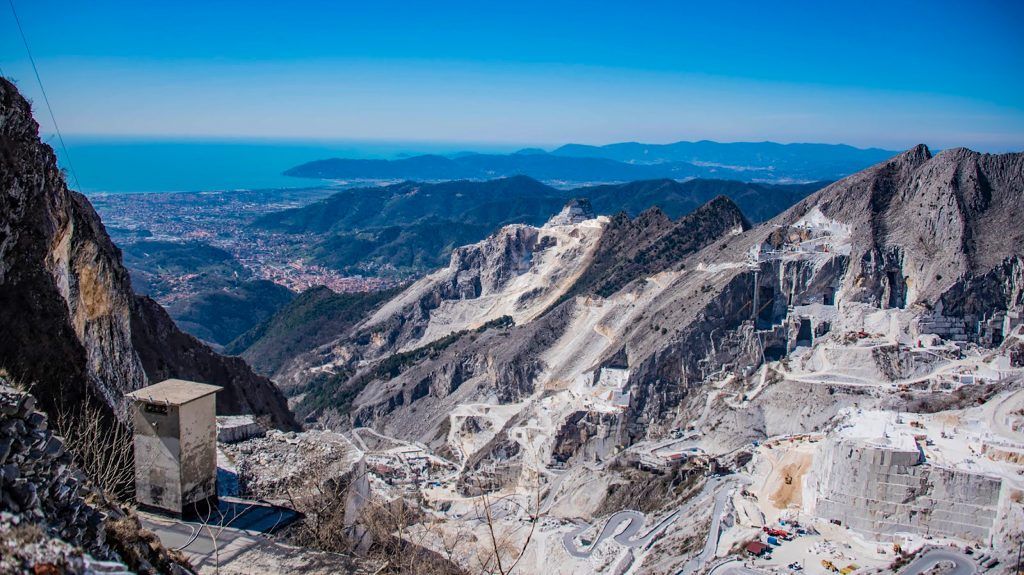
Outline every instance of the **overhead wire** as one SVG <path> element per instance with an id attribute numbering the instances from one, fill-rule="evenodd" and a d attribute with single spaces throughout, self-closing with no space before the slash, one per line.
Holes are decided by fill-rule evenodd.
<path id="1" fill-rule="evenodd" d="M 82 188 L 63 137 L 41 78 L 39 71 L 13 0 L 8 0 L 8 2 L 27 53 L 31 65 L 55 130 L 69 170 L 75 183 L 76 188 L 81 192 Z"/>

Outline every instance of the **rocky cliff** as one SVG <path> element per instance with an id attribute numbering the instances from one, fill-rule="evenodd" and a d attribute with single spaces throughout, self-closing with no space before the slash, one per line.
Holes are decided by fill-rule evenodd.
<path id="1" fill-rule="evenodd" d="M 1024 186 L 1024 154 L 982 154 L 962 148 L 946 150 L 934 157 L 925 146 L 920 145 L 886 162 L 836 183 L 796 205 L 775 221 L 787 222 L 817 206 L 825 216 L 851 226 L 853 256 L 846 287 L 856 299 L 886 305 L 881 299 L 883 292 L 906 304 L 933 303 L 958 281 L 987 273 L 1008 258 L 1020 256 L 1024 230 L 1019 224 L 1024 214 L 1021 191 Z"/>
<path id="2" fill-rule="evenodd" d="M 172 378 L 214 383 L 225 388 L 217 396 L 217 413 L 228 414 L 250 413 L 268 416 L 274 424 L 288 428 L 294 427 L 294 420 L 282 394 L 269 379 L 255 374 L 242 358 L 221 356 L 194 337 L 180 330 L 167 313 L 158 303 L 146 296 L 135 296 L 131 325 L 133 346 L 150 380 L 157 381 Z"/>
<path id="3" fill-rule="evenodd" d="M 68 189 L 51 148 L 41 142 L 31 108 L 12 83 L 0 78 L 0 326 L 0 364 L 14 379 L 33 384 L 42 407 L 49 412 L 90 397 L 118 413 L 124 393 L 165 377 L 186 377 L 226 387 L 219 408 L 226 413 L 250 412 L 269 415 L 277 425 L 290 426 L 294 424 L 281 396 L 269 381 L 255 375 L 243 362 L 220 357 L 200 342 L 181 333 L 157 305 L 134 296 L 120 255 L 86 197 Z"/>
<path id="4" fill-rule="evenodd" d="M 999 343 L 984 339 L 981 321 L 1020 310 L 1019 270 L 1024 252 L 1024 235 L 1014 222 L 1024 205 L 1024 154 L 987 155 L 956 148 L 933 157 L 926 147 L 920 146 L 821 190 L 769 222 L 736 237 L 722 239 L 686 259 L 683 265 L 697 273 L 684 274 L 647 312 L 670 326 L 667 339 L 643 328 L 627 334 L 619 351 L 631 366 L 630 386 L 633 390 L 626 428 L 634 438 L 648 434 L 653 421 L 670 428 L 696 412 L 673 416 L 683 403 L 703 409 L 708 392 L 694 388 L 712 378 L 753 373 L 766 362 L 783 359 L 804 339 L 803 345 L 830 337 L 841 338 L 843 333 L 882 333 L 894 345 L 908 345 L 918 333 L 934 333 L 927 321 L 954 310 L 949 322 L 963 327 L 939 335 L 988 344 Z M 819 403 L 805 422 L 791 426 L 791 431 L 814 429 L 845 403 L 838 396 Z M 741 430 L 731 424 L 721 431 L 737 445 L 756 437 L 749 423 Z M 874 374 L 893 369 L 876 356 Z M 745 406 L 745 417 L 756 421 L 758 407 Z M 769 427 L 768 434 L 786 431 Z M 760 387 L 750 380 L 748 390 Z M 971 301 L 969 306 L 951 302 Z M 977 289 L 984 282 L 990 289 Z"/>
<path id="5" fill-rule="evenodd" d="M 454 406 L 474 398 L 503 403 L 519 401 L 539 390 L 538 381 L 569 382 L 582 370 L 597 368 L 615 340 L 596 317 L 608 313 L 607 322 L 627 323 L 643 301 L 662 287 L 643 281 L 647 276 L 673 277 L 681 259 L 719 237 L 741 233 L 750 226 L 733 202 L 722 196 L 675 222 L 656 209 L 631 220 L 626 216 L 594 218 L 586 203 L 574 201 L 543 227 L 508 226 L 483 242 L 455 250 L 449 267 L 424 278 L 386 304 L 348 334 L 293 363 L 289 374 L 297 392 L 304 393 L 297 409 L 305 415 L 338 424 L 373 425 L 391 421 L 403 434 L 433 440 Z M 627 292 L 606 307 L 598 301 L 620 290 Z"/>

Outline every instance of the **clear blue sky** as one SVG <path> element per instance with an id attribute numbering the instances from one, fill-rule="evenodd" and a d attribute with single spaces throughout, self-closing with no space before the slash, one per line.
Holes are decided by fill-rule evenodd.
<path id="1" fill-rule="evenodd" d="M 358 139 L 541 144 L 624 141 L 668 142 L 682 139 L 815 141 L 901 149 L 922 141 L 937 148 L 961 145 L 992 151 L 1024 148 L 1024 1 L 701 2 L 670 1 L 510 2 L 292 2 L 15 0 L 61 126 L 67 134 L 204 137 Z M 0 4 L 0 68 L 41 104 L 6 0 Z"/>

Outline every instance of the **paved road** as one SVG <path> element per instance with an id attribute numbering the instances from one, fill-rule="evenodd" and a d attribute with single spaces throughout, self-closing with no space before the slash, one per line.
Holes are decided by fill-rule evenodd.
<path id="1" fill-rule="evenodd" d="M 611 537 L 619 544 L 632 548 L 644 546 L 661 533 L 665 527 L 675 520 L 683 510 L 682 506 L 645 533 L 637 538 L 644 524 L 645 514 L 630 510 L 621 511 L 611 516 L 595 541 L 585 549 L 579 549 L 574 542 L 575 537 L 592 526 L 584 524 L 563 535 L 563 546 L 571 556 L 579 558 L 589 557 L 604 540 Z M 729 489 L 717 489 L 725 483 L 739 481 L 735 478 L 713 477 L 707 483 L 702 491 L 717 490 L 714 507 L 712 511 L 712 521 L 705 547 L 700 554 L 691 559 L 681 573 L 690 574 L 712 557 L 716 551 L 723 510 L 728 498 Z M 613 535 L 621 526 L 623 531 Z"/>
<path id="2" fill-rule="evenodd" d="M 165 546 L 181 550 L 198 570 L 207 565 L 211 566 L 224 565 L 240 555 L 256 547 L 272 543 L 264 538 L 239 530 L 214 526 L 207 528 L 197 523 L 175 521 L 160 517 L 140 514 L 144 526 L 155 532 Z"/>
<path id="3" fill-rule="evenodd" d="M 708 575 L 764 575 L 764 573 L 760 571 L 754 570 L 744 566 L 740 561 L 733 560 L 719 565 L 709 571 Z"/>
<path id="4" fill-rule="evenodd" d="M 214 566 L 219 562 L 221 566 L 251 550 L 259 548 L 266 549 L 275 548 L 276 544 L 262 534 L 271 533 L 296 519 L 297 515 L 294 511 L 267 503 L 239 499 L 225 496 L 220 498 L 216 512 L 208 524 L 196 521 L 185 521 L 148 513 L 139 513 L 140 519 L 145 527 L 155 532 L 166 547 L 182 550 L 196 567 L 207 565 Z"/>
<path id="5" fill-rule="evenodd" d="M 718 544 L 722 517 L 731 489 L 727 488 L 718 489 L 714 499 L 714 505 L 711 516 L 711 521 L 706 541 L 704 547 L 700 553 L 689 560 L 678 575 L 690 575 L 714 557 Z M 721 478 L 716 477 L 708 481 L 712 488 L 717 487 L 723 482 Z M 738 479 L 732 478 L 723 483 L 736 483 Z"/>
<path id="6" fill-rule="evenodd" d="M 636 547 L 643 546 L 651 540 L 680 513 L 676 510 L 641 537 L 634 538 L 644 526 L 645 514 L 635 511 L 628 510 L 615 513 L 605 525 L 597 539 L 585 550 L 578 550 L 573 539 L 579 534 L 592 526 L 583 524 L 563 536 L 563 545 L 569 554 L 578 558 L 588 558 L 598 546 L 610 536 L 618 543 L 627 547 Z M 612 535 L 627 521 L 628 525 L 618 534 Z"/>
<path id="7" fill-rule="evenodd" d="M 909 564 L 901 573 L 901 575 L 918 575 L 934 567 L 940 563 L 946 562 L 954 564 L 954 569 L 950 575 L 972 575 L 977 572 L 976 564 L 966 555 L 956 551 L 945 549 L 934 549 L 926 552 Z"/>

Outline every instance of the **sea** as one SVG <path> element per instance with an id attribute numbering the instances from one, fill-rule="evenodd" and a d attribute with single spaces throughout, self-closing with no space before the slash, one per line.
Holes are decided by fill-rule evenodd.
<path id="1" fill-rule="evenodd" d="M 399 142 L 342 140 L 189 139 L 65 136 L 66 156 L 56 136 L 43 137 L 55 150 L 60 164 L 68 174 L 69 185 L 86 194 L 274 189 L 308 187 L 322 185 L 322 181 L 284 176 L 282 172 L 301 163 L 327 158 L 394 159 L 423 154 L 453 155 L 470 151 L 478 153 L 508 153 L 522 146 L 509 145 L 426 142 Z"/>

